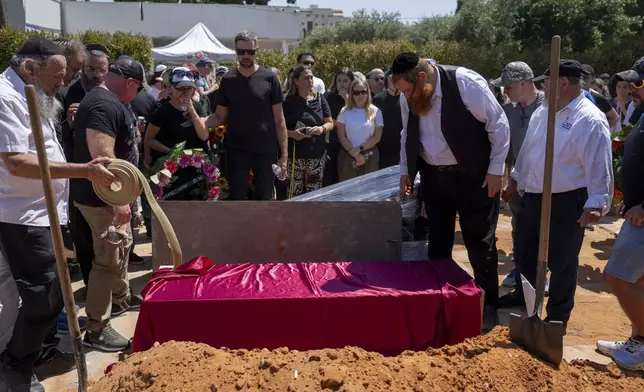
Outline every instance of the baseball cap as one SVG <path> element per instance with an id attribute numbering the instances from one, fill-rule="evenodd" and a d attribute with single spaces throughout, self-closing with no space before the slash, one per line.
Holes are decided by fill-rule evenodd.
<path id="1" fill-rule="evenodd" d="M 208 56 L 204 56 L 200 58 L 196 63 L 197 66 L 202 66 L 215 63 L 213 60 L 211 60 Z"/>
<path id="2" fill-rule="evenodd" d="M 161 82 L 163 81 L 162 77 L 162 73 L 167 69 L 167 66 L 162 64 L 156 65 L 154 73 L 155 81 Z"/>
<path id="3" fill-rule="evenodd" d="M 121 76 L 125 78 L 131 78 L 143 84 L 145 80 L 145 73 L 143 65 L 139 62 L 128 56 L 121 56 L 109 65 L 109 72 L 114 73 Z"/>
<path id="4" fill-rule="evenodd" d="M 216 75 L 220 75 L 219 74 L 228 72 L 228 68 L 224 66 L 218 66 L 216 70 Z"/>
<path id="5" fill-rule="evenodd" d="M 16 53 L 16 55 L 25 56 L 44 56 L 63 55 L 62 48 L 51 41 L 43 38 L 33 38 L 26 41 L 23 45 Z"/>
<path id="6" fill-rule="evenodd" d="M 582 67 L 583 70 L 586 75 L 595 75 L 594 69 L 591 65 L 587 64 L 583 64 Z"/>
<path id="7" fill-rule="evenodd" d="M 173 87 L 178 88 L 187 87 L 196 88 L 195 79 L 194 81 L 195 76 L 193 72 L 189 68 L 185 67 L 175 67 L 171 72 L 170 78 L 170 82 Z"/>
<path id="8" fill-rule="evenodd" d="M 559 63 L 559 77 L 572 77 L 579 78 L 586 73 L 579 62 L 575 60 L 561 59 Z M 550 77 L 550 68 L 548 68 L 543 75 L 537 77 L 532 81 L 541 81 L 549 77 Z"/>
<path id="9" fill-rule="evenodd" d="M 523 81 L 532 81 L 534 78 L 534 74 L 532 70 L 528 64 L 524 62 L 520 61 L 517 61 L 508 63 L 502 72 L 501 76 L 490 83 L 494 86 L 499 87 L 508 86 L 514 82 Z"/>
<path id="10" fill-rule="evenodd" d="M 602 73 L 599 77 L 602 79 L 610 79 L 610 75 L 607 73 Z"/>
<path id="11" fill-rule="evenodd" d="M 617 80 L 625 81 L 632 83 L 638 82 L 644 80 L 644 57 L 642 57 L 636 61 L 631 69 L 617 73 L 616 76 Z"/>

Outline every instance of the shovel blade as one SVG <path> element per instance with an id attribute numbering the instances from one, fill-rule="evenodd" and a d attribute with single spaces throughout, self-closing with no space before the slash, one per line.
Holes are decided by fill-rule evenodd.
<path id="1" fill-rule="evenodd" d="M 558 367 L 562 361 L 563 357 L 563 346 L 564 326 L 562 322 L 558 321 L 545 322 L 535 315 L 526 318 L 516 314 L 511 314 L 510 325 L 510 340 L 517 345 L 521 346 L 533 355 Z"/>

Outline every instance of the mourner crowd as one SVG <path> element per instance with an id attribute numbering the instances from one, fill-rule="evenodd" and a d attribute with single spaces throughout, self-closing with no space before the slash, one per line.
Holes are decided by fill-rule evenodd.
<path id="1" fill-rule="evenodd" d="M 15 279 L 22 302 L 10 341 L 0 357 L 0 391 L 43 391 L 32 369 L 56 356 L 57 333 L 67 330 L 51 237 L 25 95 L 26 84 L 37 88 L 46 147 L 57 197 L 60 224 L 69 227 L 87 290 L 84 345 L 113 353 L 127 348 L 130 342 L 110 326 L 110 319 L 139 306 L 143 300 L 129 289 L 127 264 L 139 261 L 133 250 L 133 206 L 108 206 L 94 193 L 92 183 L 108 187 L 115 178 L 104 166 L 118 157 L 146 169 L 168 154 L 175 145 L 209 150 L 209 130 L 226 124 L 225 174 L 233 201 L 248 198 L 249 172 L 253 172 L 254 200 L 284 199 L 394 165 L 400 165 L 400 196 L 411 195 L 415 177 L 420 174 L 419 195 L 425 206 L 430 258 L 451 258 L 457 215 L 476 281 L 485 292 L 484 330 L 498 324 L 498 308 L 524 305 L 520 275 L 535 285 L 550 84 L 558 84 L 549 262 L 550 278 L 546 320 L 567 323 L 574 306 L 580 251 L 586 229 L 611 208 L 614 185 L 610 135 L 629 123 L 635 125 L 626 142 L 621 175 L 623 202 L 619 212 L 626 218 L 603 276 L 633 325 L 632 335 L 621 342 L 598 341 L 598 349 L 627 369 L 644 369 L 644 160 L 644 124 L 640 108 L 644 93 L 644 57 L 629 70 L 596 78 L 592 67 L 573 60 L 560 60 L 558 80 L 550 81 L 550 69 L 536 77 L 527 63 L 509 62 L 498 79 L 489 82 L 470 68 L 444 65 L 409 52 L 398 55 L 386 72 L 376 68 L 365 75 L 345 67 L 337 70 L 328 88 L 315 74 L 315 55 L 303 52 L 282 82 L 278 71 L 257 65 L 258 41 L 246 30 L 234 38 L 238 64 L 230 68 L 218 66 L 205 55 L 195 63 L 170 68 L 159 64 L 148 81 L 142 64 L 125 54 L 110 60 L 104 47 L 65 40 L 30 39 L 14 55 L 9 66 L 0 76 L 0 249 Z M 516 289 L 499 299 L 498 258 L 495 234 L 501 199 L 512 209 L 514 270 L 502 283 Z M 275 165 L 288 175 L 285 183 L 275 178 Z M 118 242 L 106 235 L 113 226 Z"/>

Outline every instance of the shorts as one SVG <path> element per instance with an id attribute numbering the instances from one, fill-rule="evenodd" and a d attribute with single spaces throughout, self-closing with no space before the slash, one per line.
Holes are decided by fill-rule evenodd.
<path id="1" fill-rule="evenodd" d="M 608 263 L 605 268 L 604 272 L 627 282 L 635 284 L 644 274 L 644 226 L 637 226 L 625 221 L 621 228 L 616 241 L 613 247 L 612 253 Z"/>

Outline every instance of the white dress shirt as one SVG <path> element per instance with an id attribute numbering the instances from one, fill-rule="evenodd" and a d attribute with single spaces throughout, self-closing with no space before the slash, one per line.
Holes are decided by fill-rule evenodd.
<path id="1" fill-rule="evenodd" d="M 505 160 L 509 151 L 510 143 L 509 123 L 503 109 L 494 96 L 485 79 L 475 72 L 463 67 L 456 69 L 456 80 L 462 100 L 466 107 L 476 119 L 484 123 L 491 144 L 490 163 L 488 169 L 488 174 L 503 175 L 505 168 Z M 456 165 L 458 163 L 447 143 L 443 134 L 441 125 L 442 87 L 440 73 L 436 70 L 437 81 L 432 99 L 430 111 L 419 118 L 421 148 L 420 155 L 428 164 L 438 166 Z M 400 94 L 400 103 L 403 126 L 401 137 L 400 167 L 402 176 L 408 174 L 406 150 L 405 146 L 407 133 L 406 128 L 409 116 L 409 110 L 405 95 Z"/>
<path id="2" fill-rule="evenodd" d="M 552 193 L 560 193 L 587 187 L 589 197 L 584 208 L 597 208 L 606 213 L 610 208 L 613 192 L 613 172 L 610 133 L 606 116 L 582 93 L 556 114 Z M 530 193 L 542 193 L 543 189 L 548 109 L 546 100 L 543 105 L 536 110 L 531 118 L 524 142 L 511 175 L 518 182 L 518 189 Z"/>
<path id="3" fill-rule="evenodd" d="M 4 73 L 0 74 L 0 152 L 9 153 L 27 153 L 36 155 L 36 149 L 30 121 L 27 103 L 25 95 L 25 85 L 21 78 L 10 67 Z M 12 175 L 8 170 L 3 160 L 0 159 L 0 222 L 26 225 L 31 226 L 50 226 L 41 179 L 29 179 Z M 56 137 L 54 123 L 43 119 L 42 124 L 46 150 L 49 160 L 57 162 L 65 162 L 63 150 Z M 56 200 L 60 224 L 67 224 L 68 179 L 54 179 L 53 184 Z"/>

